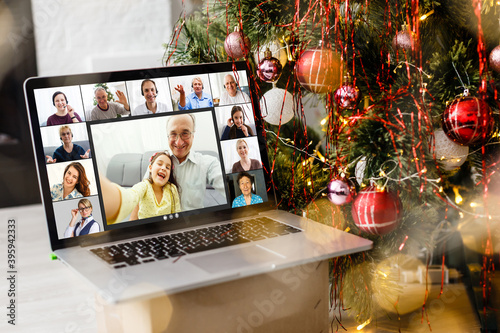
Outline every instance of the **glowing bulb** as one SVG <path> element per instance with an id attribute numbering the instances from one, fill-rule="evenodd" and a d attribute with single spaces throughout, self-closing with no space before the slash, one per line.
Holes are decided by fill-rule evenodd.
<path id="1" fill-rule="evenodd" d="M 470 205 L 471 208 L 473 208 L 477 207 L 477 203 L 473 202 L 471 202 Z"/>
<path id="2" fill-rule="evenodd" d="M 422 21 L 424 20 L 434 13 L 434 10 L 431 10 L 431 11 L 421 16 L 420 19 Z"/>
<path id="3" fill-rule="evenodd" d="M 321 125 L 325 125 L 327 123 L 328 117 L 327 117 L 323 119 L 322 119 L 320 123 Z"/>
<path id="4" fill-rule="evenodd" d="M 316 151 L 316 153 L 321 161 L 324 162 L 325 162 L 326 158 L 318 151 Z"/>
<path id="5" fill-rule="evenodd" d="M 458 187 L 454 186 L 456 187 L 453 187 L 453 191 L 455 195 L 455 203 L 457 204 L 461 204 L 463 202 L 463 198 L 462 197 L 459 193 L 459 191 Z"/>
<path id="6" fill-rule="evenodd" d="M 465 215 L 461 212 L 459 212 L 460 219 L 461 218 L 465 217 L 463 216 Z"/>
<path id="7" fill-rule="evenodd" d="M 362 324 L 358 326 L 357 325 L 357 330 L 361 330 L 371 322 L 371 319 L 369 319 Z"/>

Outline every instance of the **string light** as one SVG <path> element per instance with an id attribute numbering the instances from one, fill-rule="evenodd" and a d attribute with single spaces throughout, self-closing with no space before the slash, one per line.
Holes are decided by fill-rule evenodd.
<path id="1" fill-rule="evenodd" d="M 369 319 L 362 324 L 358 326 L 357 327 L 358 332 L 360 330 L 361 330 L 368 325 L 371 321 L 371 319 Z"/>
<path id="2" fill-rule="evenodd" d="M 431 11 L 425 14 L 420 17 L 420 20 L 423 21 L 427 18 L 434 13 L 434 10 L 431 10 Z"/>
<path id="3" fill-rule="evenodd" d="M 457 204 L 461 204 L 463 201 L 463 199 L 459 192 L 459 188 L 456 186 L 454 186 L 453 189 L 453 191 L 455 195 L 455 203 Z"/>
<path id="4" fill-rule="evenodd" d="M 410 236 L 406 235 L 404 240 L 401 245 L 400 244 L 399 251 L 400 251 L 404 248 L 405 244 L 409 237 Z"/>

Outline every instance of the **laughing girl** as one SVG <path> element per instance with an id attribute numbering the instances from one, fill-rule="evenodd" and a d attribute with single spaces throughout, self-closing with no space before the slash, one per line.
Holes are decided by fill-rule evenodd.
<path id="1" fill-rule="evenodd" d="M 111 182 L 105 178 L 101 176 L 101 186 L 106 209 L 107 223 L 110 224 L 123 221 L 131 212 L 130 220 L 141 219 L 175 213 L 180 211 L 180 202 L 177 183 L 173 174 L 173 167 L 171 158 L 169 154 L 165 152 L 157 152 L 150 158 L 149 171 L 149 178 L 142 181 L 136 184 L 130 189 L 125 189 Z"/>

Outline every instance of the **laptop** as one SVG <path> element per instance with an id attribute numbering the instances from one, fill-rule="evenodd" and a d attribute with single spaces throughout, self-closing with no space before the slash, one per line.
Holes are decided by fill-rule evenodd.
<path id="1" fill-rule="evenodd" d="M 271 180 L 259 100 L 246 62 L 231 62 L 47 77 L 28 78 L 24 86 L 40 189 L 52 249 L 58 258 L 90 282 L 113 303 L 142 299 L 180 292 L 370 249 L 371 241 L 278 209 Z"/>

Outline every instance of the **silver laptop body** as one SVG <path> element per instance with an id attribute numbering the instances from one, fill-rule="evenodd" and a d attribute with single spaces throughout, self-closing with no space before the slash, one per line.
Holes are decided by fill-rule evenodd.
<path id="1" fill-rule="evenodd" d="M 24 86 L 42 200 L 45 210 L 51 246 L 58 258 L 93 284 L 110 303 L 141 299 L 179 292 L 370 249 L 373 242 L 302 217 L 278 210 L 270 176 L 258 100 L 246 62 L 235 62 L 171 67 L 50 77 L 28 78 Z M 101 181 L 104 176 L 125 191 L 130 191 L 136 183 L 142 182 L 149 169 L 149 160 L 156 151 L 171 151 L 168 140 L 167 126 L 172 116 L 190 114 L 197 120 L 191 151 L 210 157 L 212 173 L 190 174 L 193 183 L 207 179 L 202 200 L 191 202 L 189 185 L 179 186 L 181 210 L 132 220 L 130 214 L 116 221 L 110 221 L 104 202 Z M 133 244 L 149 239 L 177 238 L 194 230 L 224 226 L 222 237 L 236 230 L 227 224 L 262 217 L 266 217 L 278 222 L 287 230 L 278 236 L 221 247 L 216 246 L 204 251 L 191 251 L 160 259 L 143 256 L 132 263 L 109 263 L 95 253 L 124 243 Z M 224 132 L 236 104 L 243 109 L 246 123 L 253 133 L 244 139 L 254 159 L 261 164 L 248 172 L 252 179 L 252 195 L 260 198 L 259 203 L 232 208 L 241 193 L 238 182 L 239 173 L 233 168 L 238 162 L 237 145 L 241 137 L 228 138 Z M 101 86 L 109 97 L 109 104 L 120 109 L 125 96 L 130 111 L 109 119 L 97 119 L 93 112 L 97 108 L 96 91 Z M 84 169 L 89 184 L 83 194 L 78 191 L 65 197 L 61 189 L 65 184 L 65 178 L 76 162 Z M 83 198 L 92 203 L 93 228 L 82 228 L 85 219 L 79 210 L 76 214 L 82 226 L 70 235 L 66 234 L 74 211 L 81 207 Z M 72 140 L 88 154 L 52 162 L 64 144 L 62 135 L 70 127 Z M 156 103 L 162 103 L 165 112 L 143 113 L 147 98 L 141 86 L 145 81 L 154 81 Z M 194 82 L 203 81 L 204 102 L 193 99 L 189 109 L 184 109 L 179 100 L 178 85 L 183 85 L 187 96 L 195 93 Z M 247 96 L 238 100 L 224 98 L 224 78 L 230 74 L 237 83 L 239 96 Z M 60 115 L 64 107 L 73 109 L 67 122 L 51 115 Z M 179 165 L 173 172 L 181 174 Z"/>

